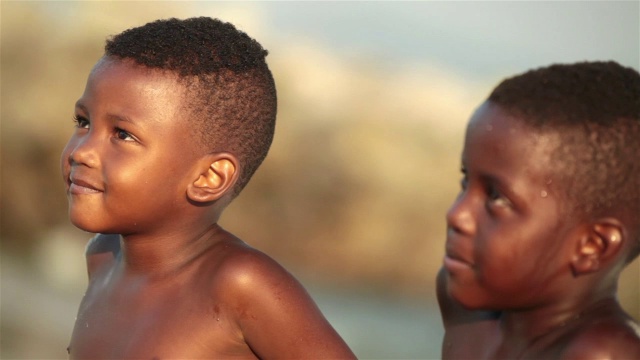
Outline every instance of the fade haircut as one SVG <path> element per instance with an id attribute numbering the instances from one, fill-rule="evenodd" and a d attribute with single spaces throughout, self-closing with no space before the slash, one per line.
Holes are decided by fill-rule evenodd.
<path id="1" fill-rule="evenodd" d="M 206 152 L 230 152 L 239 159 L 241 172 L 233 191 L 233 198 L 242 190 L 264 159 L 273 139 L 277 106 L 275 83 L 265 60 L 268 53 L 259 43 L 229 23 L 206 17 L 181 20 L 174 18 L 154 21 L 140 27 L 129 29 L 106 41 L 105 56 L 129 59 L 142 66 L 174 74 L 187 91 L 184 106 L 198 139 Z"/>
<path id="2" fill-rule="evenodd" d="M 635 70 L 610 62 L 583 62 L 572 64 L 557 64 L 529 71 L 503 81 L 491 93 L 487 100 L 521 119 L 536 131 L 558 133 L 561 143 L 551 155 L 549 169 L 564 178 L 559 186 L 567 195 L 569 209 L 583 216 L 601 216 L 613 213 L 622 216 L 631 227 L 632 235 L 637 241 L 637 245 L 630 255 L 630 260 L 637 256 L 640 249 L 640 178 L 640 74 Z"/>

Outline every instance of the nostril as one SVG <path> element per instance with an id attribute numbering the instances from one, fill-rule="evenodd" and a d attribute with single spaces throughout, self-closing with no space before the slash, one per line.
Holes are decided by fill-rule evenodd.
<path id="1" fill-rule="evenodd" d="M 460 232 L 460 228 L 455 222 L 447 221 L 447 234 L 459 233 Z"/>
<path id="2" fill-rule="evenodd" d="M 456 209 L 456 204 L 454 204 L 447 212 L 445 216 L 446 221 L 447 225 L 447 228 L 451 228 L 455 227 Z"/>
<path id="3" fill-rule="evenodd" d="M 83 139 L 85 140 L 77 143 L 70 149 L 67 160 L 70 165 L 84 165 L 89 167 L 93 167 L 97 166 L 97 158 L 95 149 L 93 145 L 87 139 Z"/>
<path id="4" fill-rule="evenodd" d="M 73 149 L 69 154 L 67 159 L 69 164 L 74 165 L 81 163 L 78 158 L 79 158 L 77 151 L 77 149 Z"/>

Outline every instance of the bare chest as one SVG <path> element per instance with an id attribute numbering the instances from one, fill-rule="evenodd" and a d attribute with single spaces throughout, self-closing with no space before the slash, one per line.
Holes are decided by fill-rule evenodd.
<path id="1" fill-rule="evenodd" d="M 256 358 L 244 342 L 226 304 L 216 302 L 215 294 L 210 294 L 188 282 L 171 284 L 171 286 L 153 286 L 143 283 L 112 284 L 96 280 L 91 283 L 80 306 L 69 346 L 70 358 L 127 358 L 150 359 L 177 358 Z"/>
<path id="2" fill-rule="evenodd" d="M 442 356 L 444 360 L 463 359 L 547 359 L 559 359 L 564 351 L 564 347 L 558 336 L 550 336 L 539 341 L 529 342 L 508 341 L 500 331 L 496 320 L 476 323 L 464 324 L 448 328 L 443 341 Z"/>

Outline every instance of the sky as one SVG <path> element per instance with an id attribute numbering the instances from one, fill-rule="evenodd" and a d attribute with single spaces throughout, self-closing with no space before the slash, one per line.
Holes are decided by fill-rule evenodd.
<path id="1" fill-rule="evenodd" d="M 345 58 L 367 58 L 388 65 L 425 64 L 483 82 L 558 62 L 573 62 L 587 60 L 614 60 L 640 71 L 640 0 L 622 1 L 586 1 L 558 0 L 554 1 L 239 1 L 235 2 L 201 1 L 166 2 L 165 4 L 177 5 L 185 11 L 176 16 L 210 16 L 229 21 L 258 39 L 267 48 L 278 48 L 292 40 L 315 42 Z M 50 11 L 78 15 L 73 9 L 83 8 L 72 2 L 45 3 Z M 134 2 L 98 2 L 107 11 L 111 7 Z"/>
<path id="2" fill-rule="evenodd" d="M 450 69 L 472 78 L 494 78 L 557 62 L 572 62 L 586 60 L 613 60 L 640 70 L 640 1 L 457 1 L 377 2 L 358 2 L 271 2 L 243 3 L 245 7 L 254 6 L 260 14 L 263 27 L 273 33 L 275 39 L 306 38 L 321 42 L 345 56 L 373 56 L 389 63 L 424 62 Z M 220 5 L 209 3 L 200 3 L 203 8 Z"/>

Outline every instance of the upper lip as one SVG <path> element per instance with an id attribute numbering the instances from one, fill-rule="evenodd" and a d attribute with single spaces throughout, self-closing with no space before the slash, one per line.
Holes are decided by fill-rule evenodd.
<path id="1" fill-rule="evenodd" d="M 464 256 L 460 254 L 460 252 L 455 249 L 453 245 L 449 240 L 448 242 L 447 240 L 445 253 L 447 257 L 466 263 L 473 266 L 473 262 L 468 259 Z"/>
<path id="2" fill-rule="evenodd" d="M 102 191 L 102 189 L 89 180 L 88 180 L 84 177 L 71 174 L 69 178 L 69 184 L 73 183 L 73 184 L 91 189 L 99 191 Z"/>

